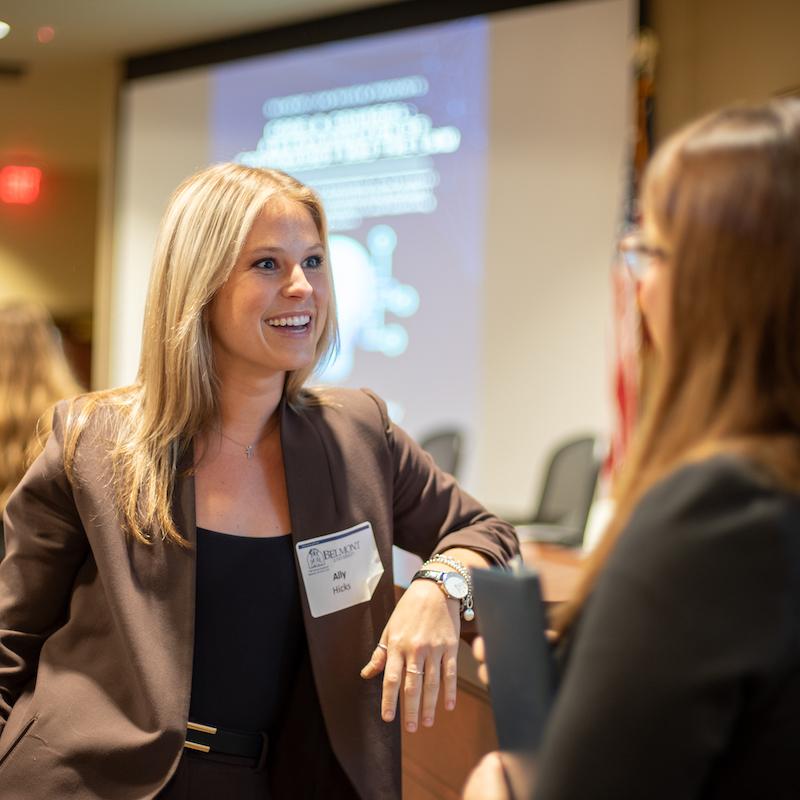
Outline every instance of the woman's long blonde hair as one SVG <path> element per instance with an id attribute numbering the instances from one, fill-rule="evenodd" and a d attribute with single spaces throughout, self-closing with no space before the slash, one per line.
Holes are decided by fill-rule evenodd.
<path id="1" fill-rule="evenodd" d="M 329 283 L 327 318 L 319 340 L 313 365 L 287 373 L 284 392 L 288 403 L 296 408 L 316 401 L 302 389 L 317 365 L 334 353 L 338 342 L 335 299 L 328 256 L 326 216 L 316 192 L 280 171 L 223 163 L 203 170 L 186 180 L 171 197 L 160 229 L 147 296 L 140 365 L 136 382 L 131 387 L 95 394 L 71 416 L 65 441 L 65 464 L 72 479 L 76 443 L 88 419 L 100 404 L 119 407 L 119 433 L 112 452 L 116 496 L 129 530 L 138 541 L 149 542 L 154 535 L 186 545 L 172 518 L 171 502 L 178 466 L 196 435 L 217 418 L 217 377 L 204 309 L 230 275 L 253 224 L 269 202 L 301 203 L 311 214 L 325 249 L 325 269 Z"/>
<path id="2" fill-rule="evenodd" d="M 60 336 L 48 312 L 37 303 L 13 303 L 0 309 L 0 448 L 0 514 L 4 509 L 9 497 L 36 456 L 41 452 L 44 443 L 51 430 L 53 405 L 58 401 L 83 391 L 65 357 Z"/>
<path id="3" fill-rule="evenodd" d="M 634 447 L 616 488 L 617 512 L 603 540 L 589 558 L 576 596 L 557 614 L 556 628 L 564 633 L 582 608 L 609 554 L 637 503 L 654 484 L 683 464 L 726 451 L 744 456 L 775 484 L 800 494 L 800 99 L 774 101 L 758 107 L 734 107 L 712 114 L 677 133 L 657 152 L 647 170 L 642 203 L 667 244 L 671 286 L 668 344 L 660 360 L 659 374 Z"/>

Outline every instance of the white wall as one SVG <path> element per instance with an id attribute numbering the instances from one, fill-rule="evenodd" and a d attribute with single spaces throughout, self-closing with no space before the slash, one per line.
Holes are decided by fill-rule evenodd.
<path id="1" fill-rule="evenodd" d="M 489 170 L 489 222 L 487 238 L 484 374 L 485 378 L 476 493 L 491 508 L 519 510 L 531 505 L 549 449 L 563 437 L 589 430 L 603 432 L 608 428 L 609 265 L 625 193 L 629 108 L 628 40 L 635 24 L 633 4 L 621 0 L 546 5 L 532 12 L 516 11 L 502 14 L 493 26 L 492 143 Z"/>
<path id="2" fill-rule="evenodd" d="M 141 347 L 141 335 L 147 285 L 158 227 L 169 197 L 183 179 L 207 164 L 206 109 L 207 82 L 204 69 L 144 79 L 134 84 L 123 94 L 120 129 L 121 133 L 111 283 L 111 301 L 109 363 L 109 386 L 118 386 L 130 383 L 136 375 Z M 176 108 L 176 96 L 182 99 Z"/>

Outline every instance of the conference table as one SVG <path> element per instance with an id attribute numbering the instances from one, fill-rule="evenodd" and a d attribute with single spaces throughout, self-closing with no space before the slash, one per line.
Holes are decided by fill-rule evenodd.
<path id="1" fill-rule="evenodd" d="M 458 800 L 461 788 L 470 770 L 484 754 L 498 747 L 488 693 L 477 676 L 477 664 L 467 643 L 461 640 L 458 669 L 458 695 L 456 707 L 452 712 L 446 712 L 440 699 L 433 728 L 421 728 L 414 734 L 403 733 L 403 800 Z M 535 542 L 522 542 L 520 546 L 524 563 L 537 569 L 540 574 L 544 599 L 548 604 L 563 602 L 570 597 L 578 578 L 582 555 L 579 549 Z"/>

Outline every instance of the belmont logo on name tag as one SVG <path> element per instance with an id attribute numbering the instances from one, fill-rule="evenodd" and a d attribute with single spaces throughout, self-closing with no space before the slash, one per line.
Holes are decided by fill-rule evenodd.
<path id="1" fill-rule="evenodd" d="M 312 616 L 317 618 L 369 600 L 384 571 L 370 522 L 364 522 L 343 531 L 304 541 L 296 544 L 296 551 Z"/>

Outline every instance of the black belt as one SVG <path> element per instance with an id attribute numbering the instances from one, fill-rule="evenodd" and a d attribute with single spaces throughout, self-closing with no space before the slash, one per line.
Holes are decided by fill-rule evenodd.
<path id="1" fill-rule="evenodd" d="M 204 753 L 215 752 L 252 759 L 257 763 L 257 767 L 262 767 L 266 757 L 268 738 L 265 733 L 255 733 L 236 731 L 208 726 L 188 721 L 187 728 L 187 739 L 184 744 L 185 748 Z"/>

